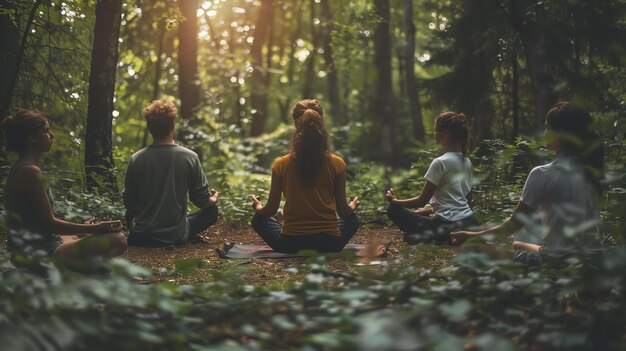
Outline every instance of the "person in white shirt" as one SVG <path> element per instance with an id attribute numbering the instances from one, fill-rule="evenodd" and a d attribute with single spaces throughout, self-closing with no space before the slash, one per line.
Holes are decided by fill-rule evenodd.
<path id="1" fill-rule="evenodd" d="M 469 236 L 493 233 L 505 235 L 511 235 L 526 226 L 526 237 L 513 243 L 514 248 L 518 250 L 513 259 L 529 264 L 538 264 L 547 258 L 559 258 L 574 253 L 587 253 L 599 249 L 599 240 L 595 239 L 599 222 L 598 199 L 601 192 L 600 180 L 603 175 L 603 150 L 602 143 L 597 134 L 591 130 L 592 119 L 589 113 L 567 102 L 560 102 L 550 109 L 546 117 L 546 132 L 550 141 L 547 147 L 557 152 L 556 159 L 548 164 L 536 167 L 530 173 L 523 188 L 520 200 L 511 217 L 503 224 L 477 232 L 459 231 L 451 234 L 453 243 L 460 243 Z M 538 241 L 527 235 L 534 233 Z"/>
<path id="2" fill-rule="evenodd" d="M 467 120 L 464 114 L 448 111 L 440 114 L 435 121 L 435 141 L 443 147 L 445 154 L 433 160 L 425 176 L 425 184 L 420 194 L 413 198 L 401 200 L 397 198 L 393 188 L 389 189 L 386 195 L 390 202 L 387 212 L 388 216 L 405 234 L 405 241 L 411 243 L 428 242 L 449 243 L 451 230 L 465 229 L 478 224 L 470 207 L 472 183 L 472 164 L 467 156 L 470 134 Z M 428 203 L 432 206 L 427 209 L 421 208 Z M 418 208 L 412 211 L 408 208 Z"/>

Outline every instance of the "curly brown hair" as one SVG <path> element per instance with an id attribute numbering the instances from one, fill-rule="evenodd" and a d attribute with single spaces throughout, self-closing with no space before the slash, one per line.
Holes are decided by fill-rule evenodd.
<path id="1" fill-rule="evenodd" d="M 309 185 L 313 183 L 317 176 L 325 159 L 329 157 L 328 133 L 325 127 L 323 118 L 324 112 L 319 102 L 314 99 L 306 99 L 300 101 L 294 106 L 292 114 L 296 128 L 292 142 L 292 153 L 296 167 L 304 184 Z"/>
<path id="2" fill-rule="evenodd" d="M 1 126 L 4 132 L 4 137 L 6 141 L 8 151 L 21 152 L 26 149 L 29 136 L 39 131 L 44 128 L 47 121 L 49 122 L 49 118 L 46 113 L 33 109 L 21 109 L 13 116 L 8 116 L 3 119 Z"/>
<path id="3" fill-rule="evenodd" d="M 174 103 L 167 100 L 162 99 L 154 101 L 143 109 L 143 115 L 146 120 L 148 129 L 154 138 L 158 138 L 166 136 L 174 129 L 174 126 L 177 115 L 177 109 Z"/>
<path id="4" fill-rule="evenodd" d="M 435 128 L 439 131 L 447 131 L 455 141 L 461 145 L 461 153 L 465 156 L 469 153 L 470 133 L 469 124 L 465 115 L 464 114 L 451 111 L 446 111 L 439 114 L 435 121 Z"/>

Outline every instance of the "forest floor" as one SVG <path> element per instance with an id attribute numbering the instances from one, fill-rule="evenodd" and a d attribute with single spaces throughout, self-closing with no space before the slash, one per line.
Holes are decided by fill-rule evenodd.
<path id="1" fill-rule="evenodd" d="M 176 284 L 185 284 L 218 280 L 239 281 L 243 283 L 276 287 L 280 288 L 294 281 L 301 281 L 308 272 L 293 273 L 294 269 L 312 259 L 306 257 L 279 259 L 258 258 L 254 259 L 224 259 L 217 254 L 216 249 L 221 248 L 225 242 L 234 242 L 242 244 L 265 244 L 262 240 L 250 227 L 225 224 L 220 224 L 201 234 L 202 242 L 177 246 L 157 248 L 130 247 L 123 257 L 130 261 L 153 270 L 154 274 L 148 281 L 167 281 Z M 354 254 L 326 254 L 326 258 L 328 269 L 338 273 L 351 274 L 358 270 L 384 270 L 390 266 L 403 266 L 414 265 L 420 268 L 429 268 L 446 267 L 456 250 L 448 245 L 408 245 L 402 241 L 402 236 L 397 228 L 363 226 L 350 242 L 375 246 L 382 244 L 386 246 L 386 253 L 379 257 L 358 257 Z M 177 273 L 176 267 L 181 265 L 181 260 L 195 260 L 193 272 L 186 274 Z"/>
<path id="2" fill-rule="evenodd" d="M 310 261 L 311 257 L 276 259 L 259 258 L 253 259 L 224 259 L 217 254 L 216 249 L 222 248 L 225 242 L 234 242 L 242 244 L 264 244 L 261 238 L 247 225 L 237 225 L 222 223 L 212 227 L 206 232 L 200 234 L 202 239 L 197 242 L 178 246 L 156 247 L 130 247 L 122 257 L 134 263 L 150 269 L 153 273 L 150 277 L 138 279 L 138 283 L 168 282 L 176 285 L 215 281 L 217 280 L 282 288 L 291 283 L 303 280 L 310 270 L 304 269 L 298 272 L 294 269 Z M 376 247 L 381 244 L 386 247 L 386 252 L 380 257 L 357 257 L 355 253 L 325 254 L 328 269 L 336 273 L 349 275 L 358 271 L 383 272 L 392 267 L 415 266 L 419 270 L 427 268 L 435 269 L 447 266 L 457 250 L 447 245 L 409 245 L 403 242 L 401 233 L 396 227 L 362 226 L 352 240 L 351 243 L 366 244 Z M 0 248 L 0 256 L 8 257 L 3 239 Z"/>

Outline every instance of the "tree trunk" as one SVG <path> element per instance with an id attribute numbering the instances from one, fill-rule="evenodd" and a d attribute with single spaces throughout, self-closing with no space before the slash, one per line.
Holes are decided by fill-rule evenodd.
<path id="1" fill-rule="evenodd" d="M 239 83 L 239 77 L 240 71 L 236 69 L 232 71 L 232 76 L 237 77 L 237 81 L 233 83 L 231 81 L 232 94 L 234 98 L 234 102 L 232 106 L 233 110 L 229 123 L 237 126 L 242 134 L 243 132 L 243 126 L 242 119 L 244 110 L 242 104 L 240 103 L 241 93 L 241 87 Z M 233 26 L 229 26 L 228 39 L 228 52 L 233 60 L 235 56 L 237 42 L 236 37 L 235 29 Z M 232 12 L 226 22 L 231 24 L 234 20 Z M 206 21 L 210 28 L 212 28 L 211 24 L 209 16 L 206 16 Z M 219 41 L 216 37 L 212 36 L 212 41 L 218 43 L 215 45 L 219 45 Z M 219 54 L 219 50 L 215 52 Z M 213 29 L 210 30 L 213 32 Z"/>
<path id="2" fill-rule="evenodd" d="M 317 54 L 318 44 L 318 37 L 314 22 L 315 16 L 315 9 L 316 5 L 315 0 L 310 0 L 310 31 L 312 48 L 308 57 L 307 58 L 305 77 L 302 83 L 302 94 L 301 98 L 306 99 L 313 98 L 314 91 L 313 90 L 316 75 L 315 74 L 315 58 Z"/>
<path id="3" fill-rule="evenodd" d="M 19 30 L 11 20 L 8 14 L 0 12 L 0 33 L 4 33 L 0 38 L 0 82 L 9 82 L 13 74 L 17 72 L 16 66 L 19 53 Z M 10 102 L 10 96 L 12 96 L 12 91 L 9 91 L 9 85 L 4 83 L 0 85 L 0 119 L 4 117 L 9 110 Z M 0 133 L 0 163 L 5 164 L 7 159 L 6 142 L 2 142 L 3 133 Z M 14 5 L 13 1 L 8 1 L 0 5 L 0 9 L 10 11 L 14 10 Z"/>
<path id="4" fill-rule="evenodd" d="M 116 70 L 118 59 L 118 43 L 120 28 L 122 8 L 122 0 L 98 0 L 96 7 L 96 16 L 88 95 L 88 109 L 85 139 L 85 165 L 87 184 L 88 189 L 105 189 L 116 191 L 117 187 L 116 181 L 113 171 L 114 163 L 112 153 L 112 117 Z"/>
<path id="5" fill-rule="evenodd" d="M 413 21 L 413 0 L 404 0 L 405 5 L 404 14 L 406 45 L 404 58 L 406 69 L 406 89 L 409 105 L 409 111 L 412 123 L 413 137 L 417 140 L 424 141 L 425 134 L 422 117 L 417 81 L 415 75 L 415 44 L 416 28 Z"/>
<path id="6" fill-rule="evenodd" d="M 268 37 L 269 30 L 269 26 L 271 26 L 273 14 L 272 4 L 272 0 L 262 0 L 254 30 L 253 36 L 254 40 L 250 52 L 253 66 L 253 70 L 251 78 L 251 95 L 250 99 L 252 110 L 252 123 L 250 133 L 251 136 L 257 136 L 263 134 L 268 116 L 268 92 L 267 81 L 265 77 L 266 72 L 263 66 L 263 54 L 262 49 Z"/>
<path id="7" fill-rule="evenodd" d="M 519 135 L 519 85 L 518 68 L 517 53 L 514 52 L 512 56 L 512 89 L 511 93 L 512 103 L 512 134 L 511 141 L 514 142 Z"/>
<path id="8" fill-rule="evenodd" d="M 554 83 L 550 71 L 550 66 L 547 54 L 547 39 L 545 30 L 542 22 L 539 8 L 533 9 L 533 1 L 527 0 L 517 0 L 512 3 L 512 11 L 514 24 L 518 29 L 524 48 L 524 52 L 527 66 L 531 80 L 531 88 L 534 99 L 534 127 L 535 131 L 541 131 L 544 127 L 545 116 L 548 110 L 556 101 L 556 95 L 553 90 Z"/>
<path id="9" fill-rule="evenodd" d="M 162 69 L 162 59 L 164 42 L 165 34 L 165 24 L 161 18 L 158 24 L 158 44 L 157 59 L 155 63 L 155 74 L 153 82 L 153 92 L 151 101 L 159 100 L 160 90 L 160 80 Z M 148 131 L 147 127 L 144 129 L 142 141 L 142 148 L 147 146 L 148 135 Z"/>
<path id="10" fill-rule="evenodd" d="M 197 58 L 198 48 L 198 26 L 196 12 L 198 5 L 198 0 L 185 0 L 178 2 L 180 10 L 185 19 L 179 25 L 178 37 L 179 41 L 178 52 L 179 74 L 179 97 L 181 101 L 180 115 L 185 125 L 195 121 L 194 111 L 200 103 L 200 86 L 199 82 Z"/>
<path id="11" fill-rule="evenodd" d="M 8 14 L 0 13 L 0 32 L 3 33 L 0 37 L 0 63 L 2 67 L 0 70 L 0 82 L 4 82 L 0 88 L 0 117 L 4 117 L 9 110 L 15 86 L 18 80 L 20 66 L 24 53 L 28 36 L 29 36 L 36 11 L 43 0 L 37 0 L 33 6 L 28 18 L 25 29 L 22 36 L 20 45 L 18 51 L 16 46 L 19 35 L 19 30 L 11 21 Z M 1 10 L 15 10 L 12 0 L 0 5 Z"/>
<path id="12" fill-rule="evenodd" d="M 391 60 L 392 55 L 391 46 L 391 38 L 389 30 L 389 21 L 390 15 L 389 0 L 374 0 L 374 8 L 379 20 L 374 37 L 374 64 L 377 72 L 376 91 L 373 109 L 378 120 L 374 125 L 376 131 L 382 131 L 382 134 L 376 135 L 376 140 L 381 140 L 381 145 L 379 159 L 392 167 L 395 163 L 394 141 L 395 129 L 395 124 L 392 106 L 392 83 Z"/>
<path id="13" fill-rule="evenodd" d="M 332 32 L 333 28 L 332 21 L 332 14 L 330 6 L 330 0 L 321 0 L 322 33 L 325 67 L 327 73 L 328 93 L 330 105 L 330 111 L 336 125 L 343 125 L 345 122 L 345 117 L 342 108 L 340 96 L 338 71 L 334 61 L 332 42 Z"/>
<path id="14" fill-rule="evenodd" d="M 295 68 L 296 60 L 294 58 L 297 46 L 296 41 L 300 37 L 302 26 L 302 14 L 301 7 L 303 3 L 303 0 L 295 0 L 292 8 L 293 18 L 295 29 L 290 30 L 290 34 L 289 39 L 290 45 L 288 57 L 287 80 L 290 87 L 293 85 L 295 74 Z M 280 106 L 281 115 L 286 123 L 289 123 L 291 119 L 289 115 L 289 107 L 293 98 L 292 94 L 287 93 L 283 101 L 279 102 Z"/>

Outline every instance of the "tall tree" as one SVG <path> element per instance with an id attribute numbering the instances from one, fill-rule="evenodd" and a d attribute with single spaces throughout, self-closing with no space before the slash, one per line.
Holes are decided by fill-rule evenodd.
<path id="1" fill-rule="evenodd" d="M 314 84 L 316 75 L 315 72 L 315 63 L 319 44 L 318 41 L 318 35 L 315 23 L 317 19 L 315 10 L 316 6 L 315 0 L 310 0 L 310 21 L 309 19 L 310 28 L 311 48 L 310 53 L 307 58 L 305 73 L 302 83 L 302 98 L 312 98 L 314 93 Z"/>
<path id="2" fill-rule="evenodd" d="M 117 188 L 113 171 L 114 163 L 112 153 L 112 117 L 116 70 L 119 55 L 118 47 L 122 8 L 122 0 L 98 0 L 96 7 L 96 16 L 89 82 L 88 99 L 88 109 L 85 138 L 85 165 L 88 188 L 93 189 L 98 187 L 113 190 Z"/>
<path id="3" fill-rule="evenodd" d="M 35 18 L 36 12 L 42 0 L 35 1 L 27 20 L 25 29 L 22 35 L 21 42 L 18 49 L 16 45 L 19 37 L 17 28 L 11 20 L 9 14 L 16 12 L 16 4 L 13 0 L 0 3 L 0 9 L 3 10 L 0 14 L 0 32 L 3 33 L 0 37 L 0 82 L 2 82 L 0 89 L 0 116 L 4 116 L 8 112 L 12 98 L 14 89 L 18 79 L 20 69 L 20 65 L 23 58 L 27 40 L 31 31 L 31 27 Z"/>
<path id="4" fill-rule="evenodd" d="M 269 37 L 270 27 L 273 21 L 273 15 L 272 0 L 262 0 L 259 11 L 253 34 L 253 43 L 250 50 L 250 54 L 253 66 L 253 70 L 251 80 L 252 85 L 250 101 L 253 110 L 252 115 L 252 123 L 250 133 L 251 136 L 257 136 L 263 133 L 268 116 L 268 88 L 269 80 L 264 76 L 268 74 L 263 66 L 263 47 Z"/>
<path id="5" fill-rule="evenodd" d="M 378 158 L 389 165 L 395 165 L 395 151 L 394 143 L 395 121 L 392 106 L 392 73 L 391 66 L 392 54 L 391 39 L 389 26 L 390 13 L 389 0 L 374 0 L 374 10 L 378 18 L 374 39 L 374 65 L 376 69 L 376 86 L 373 110 L 377 119 L 375 125 L 375 131 L 382 131 L 382 135 L 378 135 L 377 139 L 382 141 L 381 153 Z"/>
<path id="6" fill-rule="evenodd" d="M 163 18 L 159 18 L 157 23 L 158 39 L 158 44 L 157 55 L 155 65 L 155 70 L 153 84 L 153 90 L 151 100 L 153 101 L 158 99 L 160 95 L 160 83 L 162 68 L 162 59 L 164 47 L 164 43 L 166 28 Z M 146 125 L 143 131 L 142 144 L 142 148 L 146 147 L 148 138 L 148 130 Z"/>
<path id="7" fill-rule="evenodd" d="M 547 51 L 548 51 L 547 32 L 543 22 L 545 18 L 542 4 L 535 4 L 535 1 L 527 0 L 518 0 L 512 2 L 512 9 L 514 25 L 518 29 L 523 46 L 528 70 L 531 78 L 531 87 L 534 100 L 534 127 L 535 131 L 539 131 L 543 129 L 544 125 L 545 116 L 550 106 L 554 104 L 557 98 L 554 92 L 554 83 L 550 69 L 550 64 Z"/>
<path id="8" fill-rule="evenodd" d="M 200 103 L 200 89 L 197 58 L 198 52 L 198 26 L 196 14 L 198 7 L 198 0 L 185 0 L 178 2 L 181 13 L 185 18 L 179 25 L 178 39 L 179 41 L 178 52 L 179 74 L 179 97 L 181 101 L 180 115 L 185 124 L 193 122 L 194 118 L 194 111 Z"/>
<path id="9" fill-rule="evenodd" d="M 404 0 L 404 20 L 406 45 L 404 58 L 406 69 L 405 75 L 406 77 L 405 81 L 410 113 L 413 129 L 413 137 L 418 140 L 424 141 L 424 130 L 417 81 L 415 75 L 415 44 L 416 28 L 413 19 L 413 0 Z"/>
<path id="10" fill-rule="evenodd" d="M 346 122 L 345 116 L 341 106 L 339 83 L 338 70 L 334 60 L 332 43 L 333 19 L 330 4 L 330 0 L 321 0 L 322 36 L 323 43 L 322 46 L 324 53 L 325 69 L 327 74 L 328 94 L 331 109 L 330 110 L 336 124 L 340 125 Z"/>

